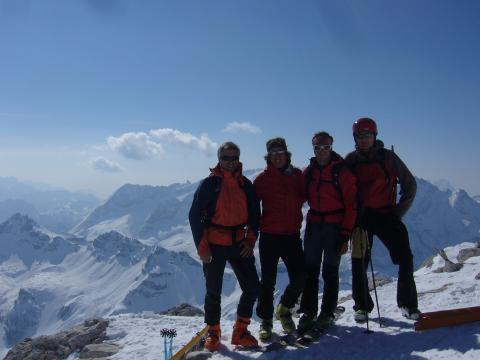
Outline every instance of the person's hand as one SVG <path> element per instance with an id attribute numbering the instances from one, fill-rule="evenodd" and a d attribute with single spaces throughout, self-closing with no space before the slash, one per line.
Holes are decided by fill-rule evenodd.
<path id="1" fill-rule="evenodd" d="M 350 236 L 350 235 L 342 233 L 341 235 L 340 233 L 339 243 L 340 247 L 339 248 L 340 254 L 343 255 L 348 251 L 349 245 L 348 247 Z"/>
<path id="2" fill-rule="evenodd" d="M 347 241 L 348 242 L 343 242 L 341 245 L 340 250 L 340 254 L 343 255 L 347 253 L 348 251 L 349 246 L 349 242 Z"/>
<path id="3" fill-rule="evenodd" d="M 247 241 L 243 241 L 239 243 L 240 249 L 240 255 L 243 257 L 249 257 L 253 255 L 253 247 L 246 242 Z"/>
<path id="4" fill-rule="evenodd" d="M 209 249 L 208 249 L 204 251 L 203 252 L 198 254 L 200 258 L 203 263 L 210 263 L 212 261 L 212 257 L 211 253 Z"/>

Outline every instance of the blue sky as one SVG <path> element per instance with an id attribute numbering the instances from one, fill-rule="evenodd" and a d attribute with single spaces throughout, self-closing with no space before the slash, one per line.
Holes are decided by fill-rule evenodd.
<path id="1" fill-rule="evenodd" d="M 146 0 L 140 1 L 118 0 L 0 0 L 0 176 L 11 176 L 73 189 L 91 189 L 106 197 L 124 183 L 159 185 L 201 179 L 216 162 L 215 147 L 227 140 L 236 141 L 242 149 L 244 168 L 264 167 L 265 140 L 274 136 L 285 136 L 296 166 L 304 167 L 311 155 L 310 138 L 318 130 L 328 130 L 335 138 L 334 147 L 342 156 L 353 149 L 351 123 L 362 115 L 377 119 L 381 138 L 387 146 L 393 145 L 415 175 L 431 180 L 445 179 L 475 195 L 480 194 L 480 168 L 478 164 L 480 121 L 480 1 L 406 0 L 325 1 L 317 0 Z"/>

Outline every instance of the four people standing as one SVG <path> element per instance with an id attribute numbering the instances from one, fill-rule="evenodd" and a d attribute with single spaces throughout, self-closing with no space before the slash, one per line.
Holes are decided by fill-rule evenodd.
<path id="1" fill-rule="evenodd" d="M 203 263 L 206 282 L 205 319 L 209 329 L 205 347 L 210 350 L 218 349 L 220 341 L 220 303 L 223 275 L 226 262 L 230 263 L 243 291 L 237 310 L 237 318 L 231 340 L 234 345 L 257 346 L 257 341 L 247 329 L 258 295 L 257 314 L 262 320 L 259 335 L 261 340 L 268 340 L 272 332 L 273 315 L 279 318 L 285 332 L 292 333 L 296 328 L 292 318 L 292 308 L 302 292 L 300 310 L 303 314 L 299 322 L 299 331 L 307 331 L 311 328 L 322 330 L 333 324 L 338 298 L 340 257 L 348 250 L 348 243 L 354 226 L 361 227 L 368 235 L 370 250 L 374 234 L 386 245 L 394 264 L 399 264 L 397 303 L 406 317 L 414 319 L 419 315 L 415 283 L 413 277 L 413 257 L 409 244 L 408 233 L 401 219 L 412 203 L 416 192 L 415 179 L 401 160 L 391 151 L 384 149 L 376 138 L 377 128 L 373 119 L 363 118 L 354 122 L 353 129 L 356 148 L 344 161 L 341 156 L 332 150 L 333 137 L 326 132 L 316 133 L 312 140 L 314 155 L 304 173 L 291 165 L 291 155 L 283 138 L 274 138 L 267 142 L 266 168 L 252 183 L 242 175 L 242 166 L 239 161 L 240 149 L 232 142 L 224 143 L 218 150 L 219 163 L 200 184 L 194 196 L 189 216 L 193 236 L 198 254 Z M 352 288 L 356 321 L 364 321 L 374 306 L 367 289 L 366 265 L 371 254 L 367 250 L 363 259 L 352 259 Z M 278 262 L 282 259 L 288 271 L 289 282 L 275 310 L 273 304 Z M 260 226 L 259 248 L 261 269 L 261 283 L 258 278 L 253 251 Z M 302 218 L 302 206 L 306 200 L 309 206 L 303 248 L 300 237 Z M 324 286 L 320 312 L 317 317 L 320 268 Z M 401 186 L 400 200 L 396 202 L 397 181 Z M 260 216 L 260 200 L 263 208 Z"/>

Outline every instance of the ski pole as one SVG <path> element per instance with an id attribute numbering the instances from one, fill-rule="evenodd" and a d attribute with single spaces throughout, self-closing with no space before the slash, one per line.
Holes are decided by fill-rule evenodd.
<path id="1" fill-rule="evenodd" d="M 374 274 L 373 263 L 372 259 L 371 250 L 369 250 L 370 258 L 370 263 L 372 279 L 375 297 L 377 309 L 379 325 L 381 328 L 383 325 L 381 321 L 380 311 L 378 297 L 376 287 L 375 277 Z"/>
<path id="2" fill-rule="evenodd" d="M 164 356 L 165 360 L 168 360 L 167 345 L 167 339 L 165 335 L 164 338 Z"/>
<path id="3" fill-rule="evenodd" d="M 365 307 L 368 307 L 368 281 L 365 264 L 365 257 L 367 256 L 367 252 L 364 248 L 365 245 L 368 248 L 367 244 L 364 244 L 363 238 L 364 240 L 366 233 L 365 229 L 364 231 L 364 236 L 362 237 L 362 241 L 360 241 L 360 247 L 362 255 L 361 259 L 362 273 L 363 280 L 364 284 L 364 299 Z M 367 309 L 365 309 L 366 313 L 366 322 L 367 330 L 365 331 L 366 335 L 374 332 L 369 328 L 369 313 Z M 368 242 L 368 238 L 367 236 L 367 240 Z"/>
<path id="4" fill-rule="evenodd" d="M 177 336 L 177 334 L 176 329 L 170 329 L 170 334 L 169 332 L 170 340 L 170 346 L 169 359 L 171 359 L 173 355 L 173 338 Z"/>

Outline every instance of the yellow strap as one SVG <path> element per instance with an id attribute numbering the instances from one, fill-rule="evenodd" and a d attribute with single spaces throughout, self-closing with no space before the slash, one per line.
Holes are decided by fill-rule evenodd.
<path id="1" fill-rule="evenodd" d="M 367 249 L 368 239 L 368 235 L 365 229 L 359 227 L 355 227 L 352 232 L 351 241 L 351 257 L 354 259 L 360 259 L 364 258 Z"/>

